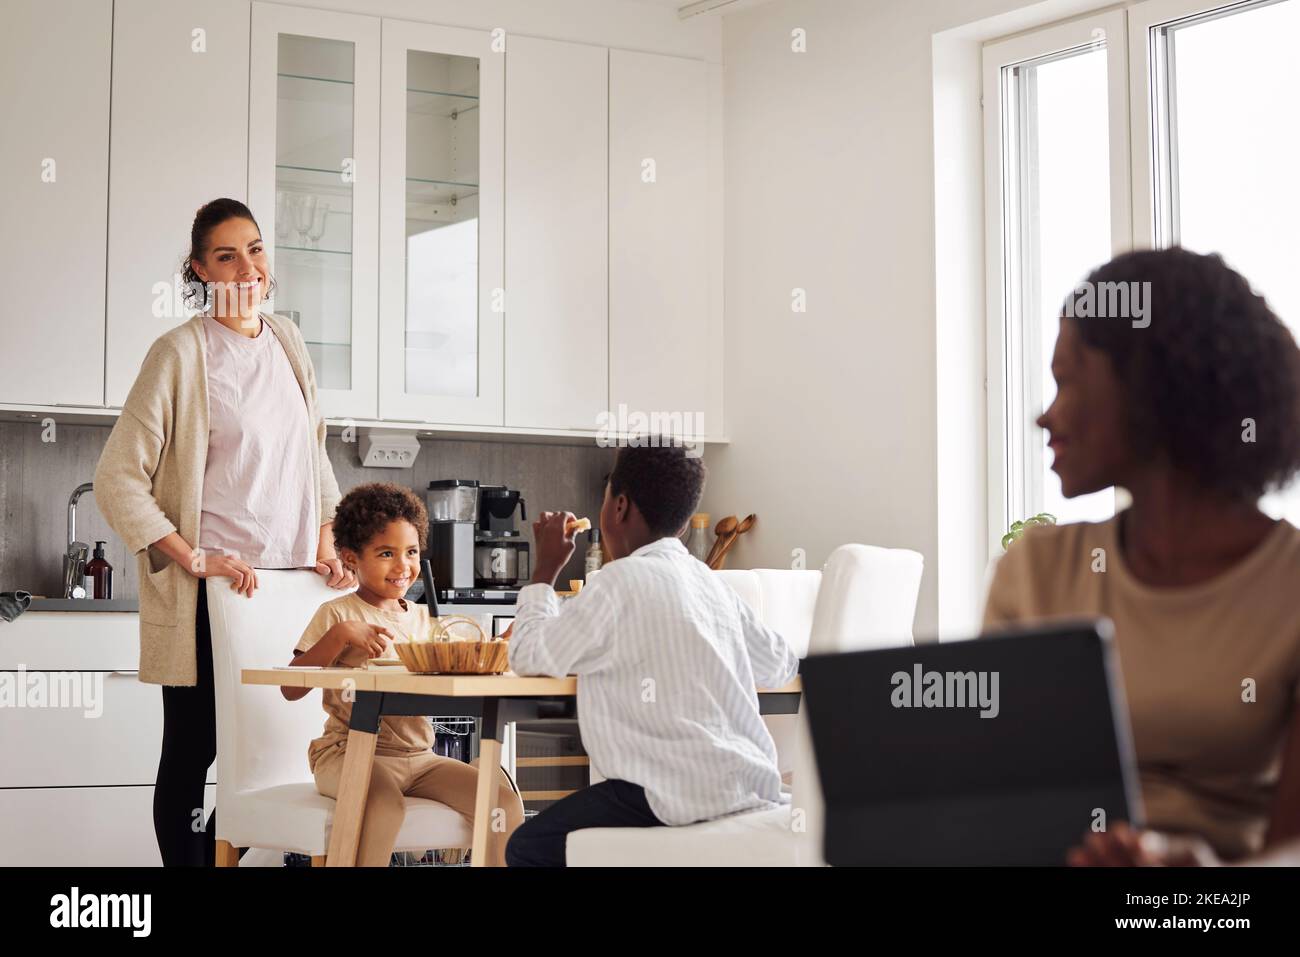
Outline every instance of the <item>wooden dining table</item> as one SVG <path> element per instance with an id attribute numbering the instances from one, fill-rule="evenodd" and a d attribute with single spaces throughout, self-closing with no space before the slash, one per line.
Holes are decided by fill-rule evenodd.
<path id="1" fill-rule="evenodd" d="M 401 667 L 307 669 L 285 668 L 243 669 L 241 679 L 244 684 L 352 690 L 354 697 L 344 763 L 325 866 L 355 866 L 381 717 L 390 715 L 411 716 L 451 715 L 470 716 L 480 719 L 479 766 L 471 851 L 471 866 L 487 866 L 493 841 L 501 839 L 489 826 L 494 778 L 492 770 L 500 764 L 502 741 L 508 723 L 538 719 L 576 696 L 578 678 L 525 677 L 509 673 L 498 675 L 454 675 L 414 674 Z M 758 690 L 759 711 L 765 714 L 795 714 L 798 710 L 802 687 L 797 676 L 788 686 Z"/>

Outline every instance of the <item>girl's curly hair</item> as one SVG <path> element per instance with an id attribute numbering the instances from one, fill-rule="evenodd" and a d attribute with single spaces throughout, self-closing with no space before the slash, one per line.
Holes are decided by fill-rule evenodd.
<path id="1" fill-rule="evenodd" d="M 416 528 L 421 552 L 426 549 L 428 519 L 424 503 L 408 488 L 391 483 L 369 483 L 352 488 L 340 501 L 333 522 L 333 530 L 336 546 L 361 553 L 367 544 L 394 520 L 405 519 Z"/>

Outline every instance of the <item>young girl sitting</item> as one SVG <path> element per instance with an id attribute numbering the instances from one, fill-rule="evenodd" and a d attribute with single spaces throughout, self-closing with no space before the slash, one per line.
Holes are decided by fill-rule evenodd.
<path id="1" fill-rule="evenodd" d="M 386 482 L 357 486 L 340 501 L 332 529 L 341 559 L 358 576 L 358 590 L 322 604 L 296 645 L 292 665 L 364 667 L 369 658 L 384 656 L 393 639 L 425 635 L 431 625 L 427 605 L 408 603 L 403 597 L 417 575 L 427 532 L 425 505 L 408 489 Z M 387 866 L 405 813 L 404 795 L 442 802 L 460 813 L 472 824 L 478 773 L 475 766 L 431 753 L 435 735 L 428 717 L 382 717 L 357 856 L 358 866 Z M 312 742 L 307 756 L 320 794 L 336 798 L 344 762 L 352 705 L 339 690 L 323 689 L 323 703 L 327 716 L 323 735 Z M 498 791 L 492 808 L 504 811 L 505 833 L 494 845 L 497 859 L 487 863 L 501 866 L 506 842 L 523 818 L 523 803 L 508 776 L 497 767 Z M 291 701 L 303 697 L 312 689 L 281 687 L 282 694 Z"/>

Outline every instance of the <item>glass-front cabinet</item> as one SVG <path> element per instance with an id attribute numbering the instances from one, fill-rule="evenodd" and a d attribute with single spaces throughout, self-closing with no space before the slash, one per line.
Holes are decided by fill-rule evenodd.
<path id="1" fill-rule="evenodd" d="M 381 418 L 436 423 L 501 425 L 503 410 L 503 214 L 504 36 L 495 39 L 487 32 L 385 20 L 383 26 L 381 149 L 379 411 Z"/>
<path id="2" fill-rule="evenodd" d="M 259 3 L 253 5 L 250 75 L 249 203 L 262 229 L 276 286 L 267 308 L 292 320 L 301 330 L 314 366 L 323 415 L 334 418 L 374 418 L 377 414 L 379 156 L 379 89 L 380 21 L 375 18 Z"/>

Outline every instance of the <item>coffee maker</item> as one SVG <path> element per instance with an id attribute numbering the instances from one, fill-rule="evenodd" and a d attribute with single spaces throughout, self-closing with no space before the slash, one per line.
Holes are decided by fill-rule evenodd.
<path id="1" fill-rule="evenodd" d="M 444 479 L 429 482 L 426 494 L 426 504 L 429 520 L 427 556 L 432 577 L 439 592 L 435 597 L 438 601 L 450 600 L 451 595 L 474 590 L 474 538 L 477 525 L 480 484 L 477 480 L 459 479 Z"/>
<path id="2" fill-rule="evenodd" d="M 443 603 L 512 603 L 517 599 L 518 591 L 531 575 L 529 546 L 515 524 L 516 509 L 521 519 L 526 519 L 525 503 L 519 491 L 498 485 L 482 485 L 478 480 L 444 479 L 430 482 L 426 493 L 429 526 L 427 560 L 436 592 L 435 601 Z"/>
<path id="3" fill-rule="evenodd" d="M 526 506 L 520 492 L 504 486 L 481 486 L 479 490 L 479 515 L 474 547 L 474 583 L 476 588 L 486 590 L 516 590 L 528 581 L 531 573 L 529 545 L 515 525 L 515 513 L 517 509 L 520 519 L 526 521 Z"/>

